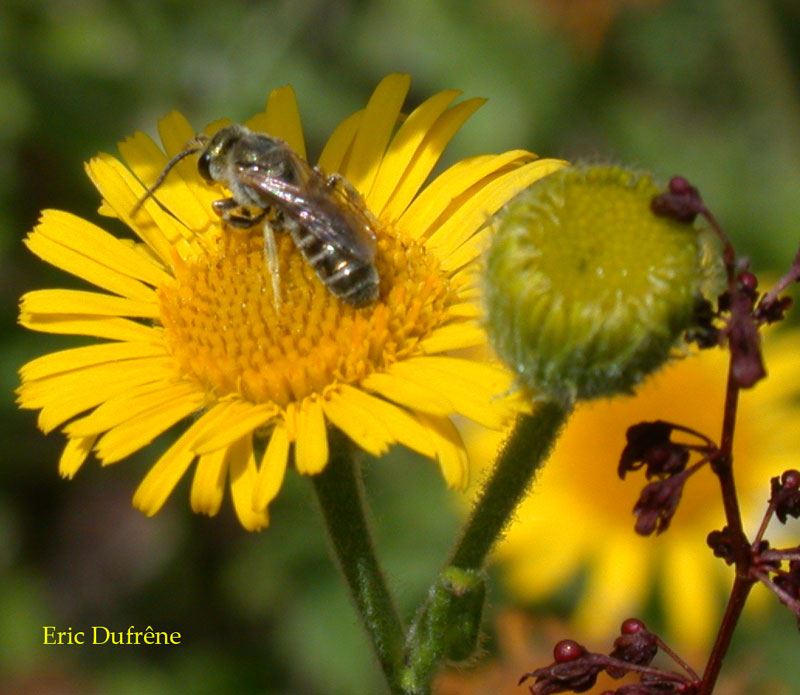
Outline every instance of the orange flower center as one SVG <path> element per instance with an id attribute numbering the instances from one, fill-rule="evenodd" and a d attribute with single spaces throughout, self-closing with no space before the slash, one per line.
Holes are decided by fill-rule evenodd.
<path id="1" fill-rule="evenodd" d="M 159 289 L 161 312 L 167 343 L 184 371 L 217 397 L 234 394 L 253 402 L 272 402 L 282 406 L 321 391 L 332 384 L 356 382 L 413 352 L 417 343 L 446 320 L 446 309 L 455 295 L 446 274 L 441 271 L 437 260 L 419 243 L 397 237 L 388 229 L 380 229 L 376 265 L 380 278 L 380 298 L 373 304 L 359 310 L 336 298 L 320 281 L 287 234 L 277 234 L 280 275 L 281 308 L 276 309 L 272 293 L 272 281 L 265 262 L 261 230 L 244 231 L 224 228 L 214 249 L 176 267 L 174 284 Z"/>

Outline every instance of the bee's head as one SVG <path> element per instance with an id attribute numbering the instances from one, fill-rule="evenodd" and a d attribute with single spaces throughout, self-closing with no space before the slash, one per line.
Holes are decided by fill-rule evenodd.
<path id="1" fill-rule="evenodd" d="M 198 170 L 201 176 L 209 183 L 219 181 L 225 169 L 226 157 L 233 146 L 249 133 L 243 125 L 232 124 L 218 131 L 206 144 L 198 160 Z"/>

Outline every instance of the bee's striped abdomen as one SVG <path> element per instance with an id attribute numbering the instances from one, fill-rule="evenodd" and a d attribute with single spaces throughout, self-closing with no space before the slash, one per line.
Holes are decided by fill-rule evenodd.
<path id="1" fill-rule="evenodd" d="M 373 263 L 362 259 L 329 242 L 319 238 L 300 225 L 292 225 L 291 234 L 294 242 L 308 263 L 331 293 L 353 306 L 362 306 L 377 300 L 379 287 L 379 276 Z"/>

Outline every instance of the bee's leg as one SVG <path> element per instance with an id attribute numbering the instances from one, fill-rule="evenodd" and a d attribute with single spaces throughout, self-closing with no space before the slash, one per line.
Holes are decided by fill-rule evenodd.
<path id="1" fill-rule="evenodd" d="M 280 282 L 280 270 L 276 239 L 273 229 L 269 221 L 264 221 L 263 227 L 264 254 L 269 274 L 271 279 L 273 295 L 273 302 L 276 312 L 280 311 L 281 305 Z"/>
<path id="2" fill-rule="evenodd" d="M 233 198 L 227 198 L 218 200 L 212 202 L 212 209 L 224 222 L 233 227 L 244 229 L 251 228 L 260 222 L 267 213 L 267 209 L 254 208 L 238 204 Z"/>

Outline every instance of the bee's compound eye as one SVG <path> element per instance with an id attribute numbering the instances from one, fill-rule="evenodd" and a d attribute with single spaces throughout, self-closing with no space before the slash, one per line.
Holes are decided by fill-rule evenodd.
<path id="1" fill-rule="evenodd" d="M 205 181 L 210 183 L 214 181 L 210 171 L 211 160 L 211 156 L 208 149 L 202 153 L 198 159 L 198 171 Z"/>

